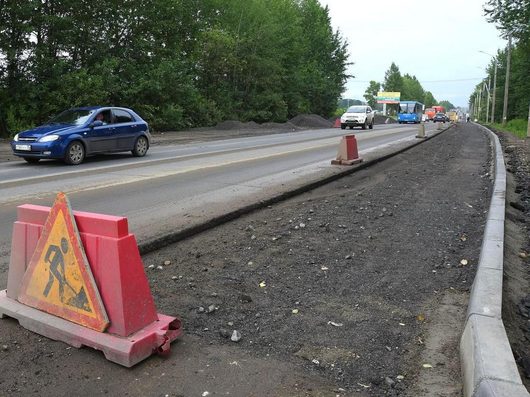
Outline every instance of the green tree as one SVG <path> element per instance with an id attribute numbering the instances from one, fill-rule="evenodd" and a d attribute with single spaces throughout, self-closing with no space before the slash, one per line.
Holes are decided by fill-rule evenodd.
<path id="1" fill-rule="evenodd" d="M 438 105 L 443 106 L 447 112 L 448 111 L 455 108 L 457 107 L 450 102 L 451 101 L 445 100 L 441 100 L 443 101 L 439 101 Z"/>
<path id="2" fill-rule="evenodd" d="M 369 85 L 365 91 L 365 94 L 363 95 L 367 102 L 371 107 L 375 107 L 375 106 L 377 102 L 377 93 L 380 92 L 381 88 L 381 84 L 377 82 L 372 80 L 373 81 L 370 81 Z"/>
<path id="3" fill-rule="evenodd" d="M 530 38 L 530 0 L 488 0 L 484 6 L 484 10 L 489 22 L 495 23 L 501 31 L 502 31 L 506 34 L 510 34 L 517 39 L 524 41 L 528 41 Z"/>
<path id="4" fill-rule="evenodd" d="M 433 95 L 430 91 L 426 91 L 424 97 L 423 102 L 426 108 L 432 107 L 433 105 L 437 105 L 437 101 L 435 99 Z"/>
<path id="5" fill-rule="evenodd" d="M 315 0 L 130 0 L 126 1 L 54 0 L 0 0 L 0 134 L 5 135 L 41 122 L 51 115 L 71 106 L 106 104 L 131 107 L 144 116 L 154 129 L 170 129 L 213 124 L 220 120 L 232 118 L 260 121 L 283 121 L 301 112 L 311 112 L 329 116 L 334 110 L 348 76 L 345 71 L 348 64 L 345 40 L 331 26 L 328 9 Z"/>
<path id="6" fill-rule="evenodd" d="M 423 88 L 420 83 L 415 76 L 410 76 L 409 74 L 405 74 L 402 79 L 403 83 L 403 87 L 401 96 L 401 100 L 412 100 L 421 102 L 424 98 L 425 92 Z"/>
<path id="7" fill-rule="evenodd" d="M 402 92 L 404 87 L 403 82 L 403 78 L 401 74 L 397 65 L 393 61 L 391 65 L 385 73 L 385 79 L 384 77 L 383 87 L 386 92 Z M 388 105 L 392 111 L 397 111 L 398 105 Z"/>
<path id="8" fill-rule="evenodd" d="M 393 61 L 389 69 L 385 73 L 385 79 L 384 77 L 383 87 L 386 92 L 401 92 L 403 89 L 403 78 L 399 70 L 399 68 Z"/>

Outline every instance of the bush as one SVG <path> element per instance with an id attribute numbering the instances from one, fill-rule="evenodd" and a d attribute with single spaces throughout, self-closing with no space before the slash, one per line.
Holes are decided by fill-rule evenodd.
<path id="1" fill-rule="evenodd" d="M 520 138 L 525 138 L 527 135 L 527 129 L 528 124 L 527 120 L 521 119 L 512 119 L 504 126 L 498 123 L 492 124 L 496 129 L 509 132 Z"/>

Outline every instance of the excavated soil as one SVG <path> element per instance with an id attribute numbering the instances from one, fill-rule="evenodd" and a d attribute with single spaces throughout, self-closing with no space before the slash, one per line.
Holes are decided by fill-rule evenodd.
<path id="1" fill-rule="evenodd" d="M 161 310 L 181 315 L 187 332 L 204 344 L 235 345 L 231 338 L 236 330 L 242 336 L 236 347 L 250 354 L 293 363 L 307 373 L 323 377 L 349 395 L 422 395 L 437 388 L 428 385 L 436 378 L 443 395 L 460 395 L 458 341 L 463 325 L 467 294 L 474 277 L 491 190 L 488 138 L 475 127 L 463 125 L 390 160 L 288 201 L 257 212 L 144 257 L 153 292 Z"/>
<path id="2" fill-rule="evenodd" d="M 521 377 L 525 386 L 530 388 L 530 244 L 530 139 L 519 139 L 511 134 L 495 131 L 499 137 L 505 154 L 505 160 L 507 172 L 507 187 L 504 260 L 503 305 L 503 319 L 511 344 L 514 355 L 519 366 Z"/>

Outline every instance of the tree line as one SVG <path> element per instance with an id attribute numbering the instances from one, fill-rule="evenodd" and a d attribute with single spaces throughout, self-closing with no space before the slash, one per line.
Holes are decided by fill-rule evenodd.
<path id="1" fill-rule="evenodd" d="M 511 37 L 512 43 L 510 50 L 510 75 L 508 83 L 508 98 L 506 120 L 520 120 L 524 122 L 528 116 L 530 100 L 530 0 L 489 0 L 484 7 L 485 13 L 488 21 L 495 24 L 504 38 Z M 504 96 L 506 81 L 506 74 L 508 63 L 508 48 L 499 49 L 486 68 L 487 77 L 476 86 L 469 100 L 471 106 L 478 102 L 479 96 L 482 104 L 479 109 L 475 109 L 475 117 L 485 121 L 487 112 L 486 108 L 488 91 L 488 86 L 491 91 L 490 102 L 493 98 L 493 85 L 495 74 L 495 67 L 497 63 L 497 70 L 495 94 L 495 107 L 494 122 L 501 122 L 503 116 Z M 488 114 L 491 118 L 491 104 Z"/>
<path id="2" fill-rule="evenodd" d="M 369 105 L 373 107 L 377 102 L 377 93 L 381 91 L 390 92 L 401 92 L 400 100 L 405 101 L 417 101 L 423 103 L 427 109 L 435 105 L 439 105 L 444 106 L 446 110 L 456 108 L 451 102 L 444 100 L 438 102 L 430 91 L 426 91 L 416 77 L 407 73 L 402 75 L 397 65 L 393 61 L 389 68 L 385 73 L 384 82 L 382 83 L 374 81 L 370 81 L 368 86 L 365 92 L 364 97 Z"/>
<path id="3" fill-rule="evenodd" d="M 97 105 L 113 105 L 133 108 L 157 130 L 176 129 L 212 125 L 221 120 L 234 119 L 245 121 L 284 121 L 299 113 L 314 113 L 327 116 L 332 114 L 348 76 L 346 42 L 331 26 L 328 9 L 315 0 L 67 0 L 0 0 L 0 135 L 8 135 L 43 122 L 52 115 L 71 107 Z"/>

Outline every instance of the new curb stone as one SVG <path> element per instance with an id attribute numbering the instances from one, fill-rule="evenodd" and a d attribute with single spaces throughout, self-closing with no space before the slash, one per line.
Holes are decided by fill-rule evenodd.
<path id="1" fill-rule="evenodd" d="M 502 320 L 502 288 L 503 266 L 504 231 L 506 183 L 506 173 L 503 155 L 498 137 L 486 128 L 480 127 L 488 132 L 493 141 L 495 150 L 495 182 L 476 276 L 474 281 L 469 304 L 464 331 L 460 343 L 460 349 L 465 397 L 529 397 L 530 395 L 522 383 Z"/>

